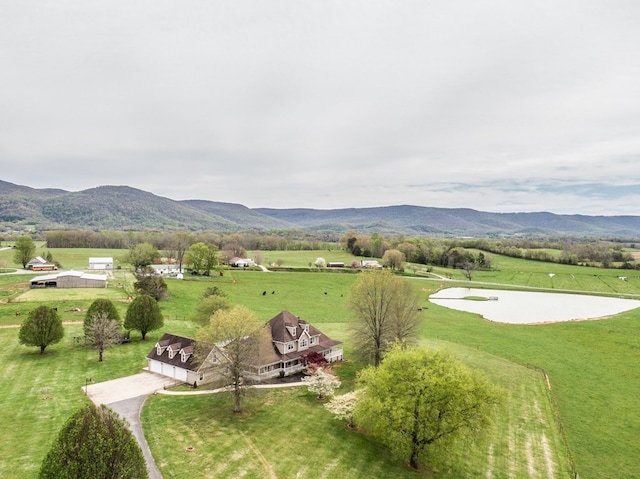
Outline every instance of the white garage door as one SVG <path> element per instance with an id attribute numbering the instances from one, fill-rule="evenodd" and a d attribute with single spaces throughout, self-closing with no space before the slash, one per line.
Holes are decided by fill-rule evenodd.
<path id="1" fill-rule="evenodd" d="M 159 361 L 150 360 L 149 363 L 149 368 L 150 372 L 157 373 L 162 373 L 162 363 L 158 362 Z"/>
<path id="2" fill-rule="evenodd" d="M 187 371 L 184 369 L 162 363 L 161 364 L 161 369 L 160 373 L 166 376 L 185 382 L 187 381 Z"/>

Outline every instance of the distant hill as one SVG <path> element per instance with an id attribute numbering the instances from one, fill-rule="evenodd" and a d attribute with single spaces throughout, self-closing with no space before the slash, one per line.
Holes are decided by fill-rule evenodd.
<path id="1" fill-rule="evenodd" d="M 640 237 L 640 216 L 607 216 L 561 215 L 546 212 L 528 213 L 492 213 L 463 208 L 452 209 L 405 205 L 365 208 L 351 208 L 326 210 L 310 209 L 296 209 L 248 208 L 239 204 L 201 200 L 178 201 L 126 186 L 102 186 L 77 192 L 71 192 L 59 189 L 37 189 L 0 181 L 0 220 L 5 230 L 22 230 L 30 228 L 42 231 L 57 229 L 188 231 L 203 231 L 212 230 L 224 232 L 242 231 L 273 232 L 297 229 L 309 233 L 343 233 L 350 230 L 365 234 L 376 232 L 387 235 L 424 236 L 535 236 Z"/>

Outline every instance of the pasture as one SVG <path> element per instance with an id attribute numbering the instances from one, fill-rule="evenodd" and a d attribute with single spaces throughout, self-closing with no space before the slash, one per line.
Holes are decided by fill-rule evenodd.
<path id="1" fill-rule="evenodd" d="M 492 477 L 570 477 L 568 459 L 553 408 L 554 402 L 580 478 L 632 478 L 640 469 L 637 400 L 640 395 L 640 312 L 636 310 L 605 320 L 530 326 L 489 323 L 471 314 L 427 304 L 428 293 L 456 283 L 430 278 L 408 278 L 425 299 L 423 335 L 425 345 L 451 348 L 469 364 L 488 373 L 493 380 L 509 391 L 507 403 L 489 443 L 477 449 L 459 466 L 487 478 L 489 463 Z M 205 288 L 215 285 L 227 292 L 232 302 L 246 305 L 266 321 L 284 308 L 308 320 L 336 339 L 347 340 L 348 312 L 344 306 L 356 274 L 267 272 L 228 270 L 222 276 L 167 281 L 172 298 L 160 304 L 166 320 L 163 331 L 153 332 L 144 343 L 134 333 L 132 343 L 107 350 L 104 364 L 97 364 L 97 352 L 73 344 L 72 337 L 81 331 L 81 325 L 67 325 L 65 339 L 41 357 L 35 349 L 17 344 L 17 329 L 0 329 L 0 338 L 6 346 L 0 354 L 0 365 L 5 383 L 0 395 L 2 421 L 12 433 L 0 439 L 0 477 L 31 477 L 61 424 L 86 399 L 81 389 L 87 378 L 100 381 L 138 372 L 151 345 L 165 331 L 192 336 L 196 328 L 190 320 L 197 302 Z M 168 463 L 159 462 L 165 477 L 176 477 L 172 471 L 195 474 L 198 461 L 230 467 L 215 477 L 235 477 L 245 461 L 247 477 L 264 477 L 259 452 L 273 465 L 277 477 L 288 477 L 286 471 L 302 472 L 290 463 L 294 445 L 300 440 L 301 447 L 332 458 L 308 469 L 315 476 L 343 470 L 346 477 L 355 477 L 360 464 L 338 453 L 325 437 L 344 439 L 364 457 L 373 458 L 380 477 L 405 477 L 402 466 L 386 459 L 378 447 L 344 428 L 302 390 L 248 397 L 248 414 L 235 424 L 225 411 L 229 403 L 223 396 L 195 398 L 151 398 L 142 418 L 152 446 Z M 474 280 L 490 283 L 513 280 L 510 284 L 560 290 L 560 278 L 565 289 L 634 296 L 640 292 L 640 280 L 630 272 L 626 282 L 617 278 L 621 271 L 548 264 L 491 255 L 496 271 L 474 273 Z M 78 298 L 44 296 L 52 291 L 30 292 L 22 302 L 21 289 L 30 275 L 0 275 L 0 290 L 13 300 L 0 305 L 0 325 L 16 324 L 16 309 L 27 311 L 40 304 L 59 302 L 64 321 L 83 320 L 83 315 L 65 310 L 88 308 L 93 293 Z M 295 399 L 314 427 L 303 424 L 299 430 L 286 421 L 285 400 Z M 305 266 L 320 256 L 332 261 L 327 252 L 278 252 L 286 267 L 288 253 Z M 123 315 L 127 304 L 123 284 L 116 279 L 108 289 Z M 219 450 L 206 442 L 210 433 L 220 442 L 228 433 L 234 440 Z M 460 478 L 460 470 L 437 470 L 429 477 Z M 547 370 L 552 388 L 549 396 L 543 376 L 526 364 Z M 192 438 L 184 424 L 192 425 L 195 417 L 208 419 L 199 422 Z M 463 279 L 459 271 L 433 270 L 440 275 Z M 180 440 L 196 447 L 197 454 L 185 455 Z M 289 441 L 274 443 L 279 426 Z M 553 456 L 554 476 L 547 475 L 549 453 Z M 230 449 L 233 444 L 244 444 L 242 452 Z M 318 431 L 318 439 L 308 438 L 310 429 Z M 271 444 L 281 447 L 284 454 L 272 452 Z M 192 399 L 188 410 L 176 405 Z M 103 256 L 94 250 L 86 256 Z M 250 450 L 254 455 L 237 459 Z M 162 435 L 169 428 L 177 434 Z M 173 446 L 164 443 L 173 437 Z M 54 257 L 64 256 L 54 249 Z M 539 472 L 529 475 L 530 467 Z"/>

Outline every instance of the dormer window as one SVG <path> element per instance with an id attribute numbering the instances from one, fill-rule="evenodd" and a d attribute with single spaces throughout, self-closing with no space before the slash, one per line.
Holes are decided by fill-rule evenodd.
<path id="1" fill-rule="evenodd" d="M 191 354 L 184 351 L 184 350 L 182 351 L 181 352 L 181 362 L 186 363 Z"/>
<path id="2" fill-rule="evenodd" d="M 169 347 L 168 354 L 169 359 L 173 359 L 173 358 L 175 354 L 175 352 L 170 348 Z"/>
<path id="3" fill-rule="evenodd" d="M 291 336 L 295 338 L 297 334 L 297 328 L 294 326 L 286 326 L 286 328 L 291 335 Z"/>

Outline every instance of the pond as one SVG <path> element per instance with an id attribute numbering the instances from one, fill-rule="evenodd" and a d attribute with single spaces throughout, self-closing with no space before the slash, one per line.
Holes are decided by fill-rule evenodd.
<path id="1" fill-rule="evenodd" d="M 468 288 L 447 288 L 429 296 L 430 302 L 445 307 L 479 314 L 488 320 L 504 323 L 523 324 L 554 322 L 602 318 L 640 307 L 640 300 L 626 299 L 576 294 L 534 292 L 495 290 Z"/>

